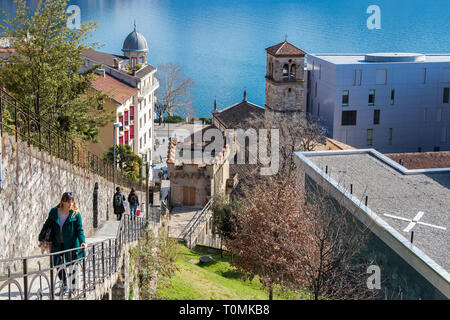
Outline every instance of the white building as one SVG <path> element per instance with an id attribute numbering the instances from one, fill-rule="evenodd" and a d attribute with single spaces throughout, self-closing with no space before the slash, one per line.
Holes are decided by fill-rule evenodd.
<path id="1" fill-rule="evenodd" d="M 121 144 L 130 145 L 134 153 L 140 155 L 147 153 L 146 160 L 151 163 L 152 156 L 153 140 L 154 105 L 156 100 L 155 93 L 159 86 L 156 76 L 157 69 L 147 63 L 147 58 L 148 48 L 146 40 L 143 35 L 137 32 L 135 26 L 134 30 L 125 39 L 122 50 L 124 55 L 117 55 L 91 50 L 86 51 L 82 54 L 85 59 L 85 70 L 99 64 L 104 72 L 103 77 L 114 79 L 95 81 L 94 89 L 100 90 L 107 95 L 113 96 L 115 101 L 118 101 L 116 112 L 116 121 L 122 124 L 118 132 L 116 143 Z M 136 90 L 134 94 L 128 90 L 124 90 L 123 85 Z M 101 84 L 97 89 L 95 84 Z M 122 99 L 115 98 L 119 95 Z"/>
<path id="2" fill-rule="evenodd" d="M 450 55 L 428 55 L 408 53 L 380 53 L 361 55 L 308 55 L 307 59 L 309 78 L 308 84 L 307 111 L 318 118 L 327 129 L 328 136 L 357 148 L 374 148 L 383 153 L 450 150 L 450 106 L 449 102 L 450 74 Z"/>

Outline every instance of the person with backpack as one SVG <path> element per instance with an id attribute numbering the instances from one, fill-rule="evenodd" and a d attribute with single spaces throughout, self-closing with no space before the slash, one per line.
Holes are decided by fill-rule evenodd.
<path id="1" fill-rule="evenodd" d="M 121 220 L 122 215 L 125 211 L 124 203 L 125 199 L 125 196 L 121 193 L 120 188 L 121 187 L 116 187 L 116 192 L 114 195 L 113 200 L 113 204 L 114 212 L 117 216 L 117 220 Z"/>
<path id="2" fill-rule="evenodd" d="M 131 218 L 135 217 L 136 215 L 137 208 L 139 204 L 139 200 L 134 187 L 133 187 L 128 197 L 128 201 L 130 206 L 130 214 Z"/>

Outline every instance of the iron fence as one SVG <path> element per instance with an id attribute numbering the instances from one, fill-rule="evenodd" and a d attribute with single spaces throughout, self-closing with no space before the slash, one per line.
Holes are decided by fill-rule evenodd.
<path id="1" fill-rule="evenodd" d="M 83 248 L 77 248 L 43 255 L 5 259 L 0 259 L 0 270 L 4 270 L 0 278 L 0 300 L 75 300 L 86 299 L 90 293 L 94 291 L 98 285 L 105 284 L 107 279 L 120 270 L 120 258 L 125 244 L 140 239 L 147 222 L 145 218 L 139 217 L 132 218 L 126 213 L 120 222 L 116 237 L 88 245 L 81 258 L 77 259 L 71 259 L 72 253 Z M 69 257 L 58 265 L 54 265 L 54 256 Z M 110 286 L 114 285 L 109 281 Z M 66 278 L 66 284 L 63 283 Z"/>
<path id="2" fill-rule="evenodd" d="M 5 91 L 4 89 L 0 88 L 0 133 L 6 132 L 15 137 L 16 141 L 21 140 L 27 142 L 28 146 L 33 146 L 46 151 L 51 155 L 64 160 L 76 166 L 103 177 L 112 182 L 114 181 L 114 165 L 99 157 L 86 149 L 82 141 L 71 138 L 52 124 L 39 116 L 30 109 Z M 129 178 L 120 171 L 117 171 L 116 183 L 130 188 L 132 187 L 139 188 L 140 184 L 138 180 Z"/>

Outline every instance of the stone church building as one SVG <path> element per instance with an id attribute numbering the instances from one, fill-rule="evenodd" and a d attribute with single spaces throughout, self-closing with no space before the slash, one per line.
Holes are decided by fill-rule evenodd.
<path id="1" fill-rule="evenodd" d="M 265 107 L 253 103 L 247 100 L 247 94 L 244 90 L 243 100 L 218 111 L 216 100 L 214 104 L 214 109 L 212 113 L 212 124 L 202 130 L 218 129 L 223 133 L 225 142 L 223 149 L 211 163 L 204 162 L 200 163 L 181 159 L 179 149 L 182 144 L 192 144 L 192 150 L 200 148 L 204 149 L 208 145 L 209 141 L 203 141 L 202 146 L 194 145 L 192 137 L 183 142 L 172 140 L 168 152 L 168 171 L 171 184 L 171 194 L 170 198 L 172 206 L 204 206 L 216 192 L 230 192 L 236 185 L 238 180 L 248 175 L 256 174 L 259 167 L 257 162 L 249 161 L 251 155 L 245 145 L 245 163 L 241 164 L 236 163 L 237 140 L 233 138 L 226 142 L 225 133 L 226 129 L 241 129 L 245 130 L 252 127 L 253 119 L 263 119 L 267 113 L 289 113 L 296 112 L 305 115 L 306 107 L 306 74 L 304 60 L 306 52 L 285 41 L 266 49 L 267 55 Z"/>

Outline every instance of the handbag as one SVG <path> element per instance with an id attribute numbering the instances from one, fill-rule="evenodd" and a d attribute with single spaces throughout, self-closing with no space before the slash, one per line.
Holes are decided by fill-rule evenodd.
<path id="1" fill-rule="evenodd" d="M 52 242 L 53 238 L 53 230 L 51 226 L 49 225 L 47 229 L 44 232 L 43 241 L 48 242 Z"/>

